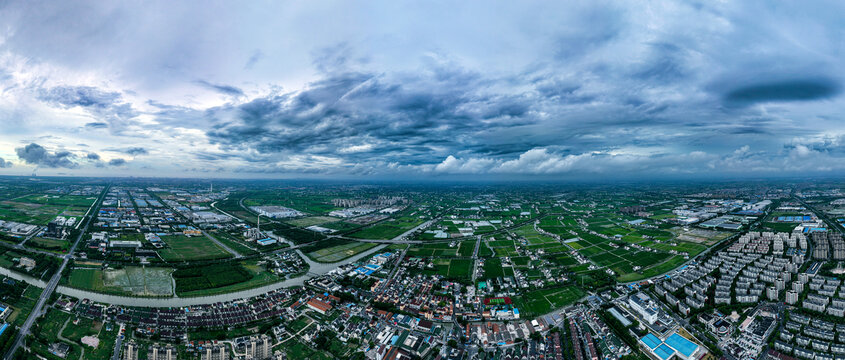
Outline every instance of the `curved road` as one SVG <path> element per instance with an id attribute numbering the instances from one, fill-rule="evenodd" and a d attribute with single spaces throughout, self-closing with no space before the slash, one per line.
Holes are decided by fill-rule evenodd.
<path id="1" fill-rule="evenodd" d="M 388 245 L 381 245 L 342 261 L 334 263 L 320 263 L 312 261 L 300 251 L 296 250 L 310 266 L 309 272 L 303 276 L 275 283 L 261 287 L 223 294 L 199 297 L 190 297 L 152 298 L 109 295 L 62 286 L 58 287 L 56 292 L 81 299 L 89 299 L 97 302 L 125 306 L 148 307 L 179 307 L 208 304 L 230 301 L 257 296 L 268 292 L 291 286 L 301 286 L 308 279 L 325 274 L 340 266 L 353 263 L 382 249 Z"/>

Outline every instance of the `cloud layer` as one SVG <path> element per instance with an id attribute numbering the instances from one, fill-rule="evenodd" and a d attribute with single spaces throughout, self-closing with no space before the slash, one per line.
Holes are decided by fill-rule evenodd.
<path id="1" fill-rule="evenodd" d="M 361 4 L 217 4 L 151 2 L 143 4 L 62 3 L 34 5 L 14 0 L 0 5 L 0 110 L 0 167 L 6 173 L 27 171 L 23 165 L 79 174 L 143 174 L 259 177 L 296 176 L 442 177 L 609 178 L 680 176 L 767 176 L 845 173 L 843 76 L 842 2 L 773 5 L 764 1 L 715 3 L 663 2 L 615 2 L 427 3 L 423 6 L 388 2 Z"/>

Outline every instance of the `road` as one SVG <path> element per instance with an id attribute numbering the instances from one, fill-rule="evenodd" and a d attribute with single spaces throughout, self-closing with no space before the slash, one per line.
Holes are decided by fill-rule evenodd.
<path id="1" fill-rule="evenodd" d="M 339 266 L 353 263 L 384 249 L 387 245 L 381 245 L 342 261 L 328 264 L 314 262 L 304 256 L 304 260 L 312 266 L 307 275 L 255 288 L 229 293 L 198 297 L 170 297 L 162 298 L 121 296 L 104 294 L 62 286 L 58 287 L 56 292 L 81 299 L 87 299 L 97 302 L 122 306 L 145 307 L 181 307 L 226 302 L 253 297 L 283 288 L 303 285 L 306 280 L 325 274 Z"/>
<path id="2" fill-rule="evenodd" d="M 241 258 L 244 256 L 239 253 L 221 242 L 211 235 L 204 230 L 200 230 L 204 236 L 210 239 L 216 244 L 222 248 L 226 251 L 230 253 L 236 258 Z"/>
<path id="3" fill-rule="evenodd" d="M 478 273 L 477 258 L 478 260 L 478 252 L 482 242 L 482 237 L 483 236 L 479 235 L 476 242 L 472 257 L 473 261 L 473 265 L 472 280 L 473 284 L 475 284 L 477 279 Z"/>
<path id="4" fill-rule="evenodd" d="M 123 333 L 125 326 L 125 324 L 121 323 L 118 332 L 113 352 L 112 360 L 119 360 L 121 345 L 124 337 Z"/>
<path id="5" fill-rule="evenodd" d="M 12 346 L 6 354 L 4 359 L 10 359 L 21 345 L 25 336 L 29 334 L 31 328 L 36 319 L 41 315 L 44 305 L 56 289 L 61 278 L 63 272 L 76 248 L 81 241 L 89 226 L 94 215 L 90 213 L 92 208 L 98 207 L 111 186 L 107 185 L 99 197 L 86 214 L 91 216 L 85 218 L 85 225 L 70 249 L 68 254 L 63 257 L 62 264 L 49 281 L 45 289 L 42 293 L 32 311 L 16 336 Z"/>
<path id="6" fill-rule="evenodd" d="M 16 247 L 21 247 L 29 240 L 33 237 L 40 233 L 44 230 L 44 227 L 38 227 L 35 232 L 34 232 L 30 235 L 24 238 L 24 240 L 19 243 L 18 243 Z"/>
<path id="7" fill-rule="evenodd" d="M 406 246 L 406 247 L 400 254 L 393 269 L 391 271 L 386 281 L 382 282 L 382 283 L 379 287 L 376 292 L 380 293 L 383 289 L 387 287 L 393 280 L 398 271 L 403 260 L 406 255 L 407 251 L 410 246 Z"/>

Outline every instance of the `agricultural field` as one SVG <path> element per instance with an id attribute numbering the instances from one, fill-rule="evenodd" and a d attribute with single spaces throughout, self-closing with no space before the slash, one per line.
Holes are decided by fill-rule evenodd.
<path id="1" fill-rule="evenodd" d="M 573 303 L 584 297 L 586 294 L 583 290 L 576 286 L 566 286 L 558 288 L 551 288 L 538 290 L 527 292 L 512 299 L 515 306 L 520 309 L 521 315 L 526 318 L 531 318 L 548 313 L 554 309 L 564 307 Z"/>
<path id="2" fill-rule="evenodd" d="M 223 259 L 231 256 L 231 254 L 216 244 L 211 240 L 203 236 L 197 237 L 191 237 L 180 235 L 173 236 L 162 236 L 161 239 L 168 247 L 157 251 L 164 261 L 173 262 L 205 260 Z"/>
<path id="3" fill-rule="evenodd" d="M 67 282 L 68 286 L 85 290 L 118 295 L 143 296 L 173 296 L 173 278 L 171 277 L 172 269 L 166 268 L 127 267 L 120 269 L 104 269 L 76 268 L 72 270 Z"/>
<path id="4" fill-rule="evenodd" d="M 15 199 L 16 201 L 30 203 L 46 205 L 70 206 L 88 208 L 96 201 L 97 197 L 91 196 L 92 197 L 68 195 L 42 195 L 29 195 Z"/>
<path id="5" fill-rule="evenodd" d="M 514 274 L 513 268 L 509 266 L 503 266 L 502 260 L 498 258 L 489 258 L 484 260 L 484 264 L 482 268 L 484 273 L 483 278 L 490 279 L 494 278 L 503 277 L 513 276 Z"/>
<path id="6" fill-rule="evenodd" d="M 513 240 L 496 240 L 492 239 L 485 241 L 487 247 L 493 252 L 495 257 L 504 257 L 515 256 L 519 255 L 514 244 Z"/>
<path id="7" fill-rule="evenodd" d="M 360 230 L 349 235 L 351 237 L 363 239 L 391 239 L 404 233 L 423 223 L 425 220 L 414 217 L 405 216 L 401 217 L 388 219 L 369 227 Z"/>
<path id="8" fill-rule="evenodd" d="M 242 238 L 240 234 L 233 235 L 228 232 L 220 230 L 222 231 L 214 231 L 210 233 L 213 237 L 231 249 L 244 256 L 248 256 L 255 255 L 260 253 L 256 246 L 260 247 L 261 246 L 254 243 L 248 244 L 241 240 Z"/>
<path id="9" fill-rule="evenodd" d="M 69 250 L 71 243 L 67 240 L 62 240 L 47 238 L 37 237 L 33 237 L 27 241 L 25 245 L 28 247 L 35 248 L 48 251 L 60 253 L 65 253 Z"/>
<path id="10" fill-rule="evenodd" d="M 411 247 L 408 252 L 407 255 L 411 257 L 471 257 L 474 249 L 476 241 L 472 240 L 467 240 L 459 243 L 454 246 L 450 246 L 452 243 L 439 242 L 441 243 L 434 243 L 416 244 Z"/>
<path id="11" fill-rule="evenodd" d="M 339 220 L 338 218 L 327 216 L 309 216 L 311 217 L 298 218 L 286 221 L 288 224 L 299 227 L 306 227 L 314 225 L 319 225 L 332 222 L 335 222 Z"/>
<path id="12" fill-rule="evenodd" d="M 244 261 L 210 265 L 196 268 L 181 269 L 174 272 L 173 276 L 176 281 L 176 294 L 181 297 L 205 296 L 226 293 L 264 286 L 284 280 L 278 276 L 267 271 L 255 261 Z"/>
<path id="13" fill-rule="evenodd" d="M 43 290 L 43 289 L 33 285 L 24 285 L 25 287 L 19 298 L 8 304 L 12 306 L 12 312 L 6 320 L 6 322 L 16 326 L 21 326 L 29 315 L 36 303 Z"/>
<path id="14" fill-rule="evenodd" d="M 17 222 L 39 225 L 46 225 L 67 209 L 67 206 L 51 205 L 44 205 L 31 203 L 27 203 L 7 201 L 2 201 L 0 204 L 0 219 Z"/>
<path id="15" fill-rule="evenodd" d="M 471 279 L 474 260 L 470 259 L 459 259 L 437 258 L 432 260 L 435 269 L 428 269 L 420 271 L 423 274 L 432 275 L 434 274 L 443 276 L 448 279 L 456 281 L 466 281 Z"/>
<path id="16" fill-rule="evenodd" d="M 60 215 L 68 217 L 78 217 L 83 215 L 96 200 L 96 197 L 91 197 L 64 195 L 31 194 L 6 201 L 0 201 L 0 219 L 10 221 L 39 225 L 45 225 Z"/>
<path id="17" fill-rule="evenodd" d="M 350 257 L 366 251 L 378 245 L 375 243 L 368 243 L 351 241 L 345 243 L 308 252 L 305 254 L 313 260 L 318 262 L 329 263 L 337 262 Z"/>

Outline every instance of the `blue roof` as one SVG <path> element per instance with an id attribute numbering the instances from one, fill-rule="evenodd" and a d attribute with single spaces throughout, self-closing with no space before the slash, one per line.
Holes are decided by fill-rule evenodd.
<path id="1" fill-rule="evenodd" d="M 649 349 L 653 349 L 657 347 L 661 342 L 655 335 L 651 334 L 647 334 L 647 335 L 640 339 L 640 341 L 644 343 Z"/>
<path id="2" fill-rule="evenodd" d="M 673 354 L 674 356 L 675 351 L 665 344 L 662 344 L 655 349 L 653 351 L 657 356 L 664 360 L 668 360 Z"/>
<path id="3" fill-rule="evenodd" d="M 676 333 L 674 333 L 666 339 L 665 343 L 682 354 L 686 357 L 691 356 L 697 349 L 699 346 L 687 339 L 681 336 Z"/>
<path id="4" fill-rule="evenodd" d="M 0 335 L 2 335 L 5 331 L 9 325 L 8 323 L 4 323 L 0 329 Z"/>

